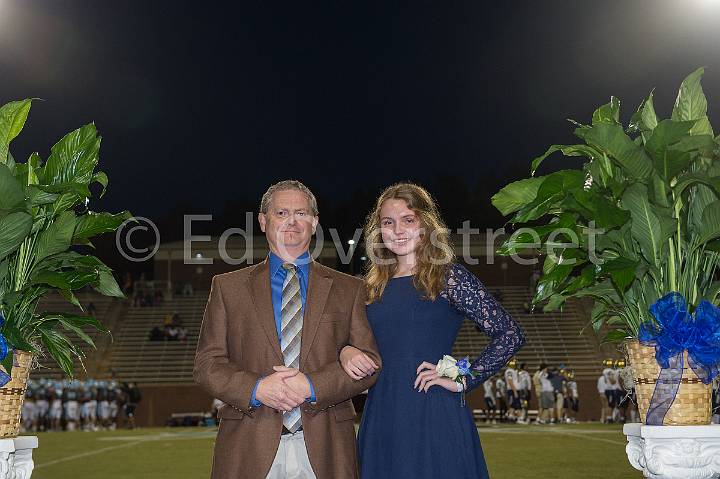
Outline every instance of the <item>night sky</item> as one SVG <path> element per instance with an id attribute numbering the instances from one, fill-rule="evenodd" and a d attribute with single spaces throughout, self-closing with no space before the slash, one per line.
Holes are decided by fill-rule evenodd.
<path id="1" fill-rule="evenodd" d="M 39 96 L 25 130 L 11 149 L 20 160 L 36 149 L 46 159 L 50 146 L 66 132 L 93 120 L 103 136 L 100 166 L 111 180 L 105 199 L 91 203 L 92 210 L 128 210 L 161 223 L 167 239 L 179 238 L 182 213 L 213 213 L 222 225 L 241 222 L 245 208 L 255 209 L 268 184 L 283 178 L 299 178 L 317 193 L 324 226 L 352 227 L 361 224 L 370 202 L 384 185 L 407 178 L 424 184 L 435 194 L 450 226 L 471 218 L 474 226 L 501 226 L 502 220 L 490 205 L 490 196 L 506 183 L 529 175 L 529 162 L 553 143 L 574 142 L 568 118 L 588 122 L 594 108 L 615 95 L 622 100 L 624 122 L 654 86 L 658 113 L 668 117 L 681 79 L 695 68 L 706 65 L 704 84 L 715 129 L 720 131 L 720 1 L 514 1 L 492 6 L 483 1 L 347 2 L 285 2 L 77 1 L 0 0 L 0 102 Z M 542 174 L 574 163 L 557 158 L 544 163 Z"/>

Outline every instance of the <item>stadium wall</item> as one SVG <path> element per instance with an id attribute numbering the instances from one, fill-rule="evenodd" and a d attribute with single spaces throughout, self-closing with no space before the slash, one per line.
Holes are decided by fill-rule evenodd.
<path id="1" fill-rule="evenodd" d="M 193 413 L 206 412 L 210 410 L 213 398 L 198 386 L 192 385 L 140 385 L 143 397 L 136 414 L 136 425 L 143 427 L 161 427 L 167 425 L 173 413 Z M 578 421 L 599 421 L 600 409 L 601 405 L 598 397 L 595 380 L 578 380 L 578 389 L 580 397 L 580 405 L 577 417 Z M 477 390 L 467 396 L 468 404 L 474 409 L 483 409 L 485 405 L 481 390 Z M 530 409 L 537 409 L 537 399 L 533 393 Z"/>

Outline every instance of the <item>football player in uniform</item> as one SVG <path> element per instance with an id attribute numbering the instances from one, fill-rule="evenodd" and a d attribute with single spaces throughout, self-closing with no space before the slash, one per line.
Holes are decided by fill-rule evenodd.
<path id="1" fill-rule="evenodd" d="M 485 414 L 485 423 L 492 422 L 494 425 L 497 421 L 495 419 L 495 410 L 496 408 L 494 399 L 493 382 L 493 377 L 486 380 L 483 384 L 484 395 L 484 399 L 486 407 L 484 412 Z"/>
<path id="2" fill-rule="evenodd" d="M 64 405 L 63 403 L 64 410 L 66 429 L 68 431 L 75 431 L 79 422 L 80 414 L 78 398 L 78 394 L 72 383 L 70 387 L 66 388 L 64 394 Z"/>
<path id="3" fill-rule="evenodd" d="M 516 422 L 519 418 L 521 411 L 521 407 L 519 391 L 520 386 L 516 359 L 512 358 L 508 363 L 504 375 L 504 379 L 507 392 L 507 406 L 508 410 L 507 417 L 510 422 Z"/>
<path id="4" fill-rule="evenodd" d="M 33 392 L 30 388 L 27 388 L 21 410 L 21 424 L 23 432 L 37 432 L 37 422 L 38 418 L 37 413 L 37 409 Z"/>
<path id="5" fill-rule="evenodd" d="M 532 384 L 532 379 L 528 371 L 525 363 L 521 363 L 518 373 L 519 387 L 520 396 L 521 414 L 520 419 L 517 421 L 522 424 L 529 424 L 528 413 L 531 396 Z"/>
<path id="6" fill-rule="evenodd" d="M 505 382 L 502 377 L 503 376 L 498 375 L 495 384 L 495 390 L 496 404 L 498 411 L 498 418 L 501 422 L 505 421 L 506 417 L 507 409 L 506 399 L 507 394 L 507 390 Z"/>
<path id="7" fill-rule="evenodd" d="M 568 414 L 568 422 L 573 423 L 577 422 L 576 418 L 579 410 L 579 398 L 577 382 L 575 380 L 574 371 L 570 370 L 566 372 L 567 381 L 566 386 L 567 394 L 566 398 L 567 404 L 566 410 Z"/>
<path id="8" fill-rule="evenodd" d="M 619 382 L 614 367 L 614 361 L 611 359 L 604 359 L 603 364 L 604 368 L 602 373 L 605 379 L 605 394 L 610 412 L 610 418 L 607 422 L 616 422 L 619 417 L 619 411 L 617 401 L 618 395 L 616 391 L 619 386 Z"/>

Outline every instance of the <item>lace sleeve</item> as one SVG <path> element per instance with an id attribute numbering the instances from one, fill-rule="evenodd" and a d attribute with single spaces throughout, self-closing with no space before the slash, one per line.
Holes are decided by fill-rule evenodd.
<path id="1" fill-rule="evenodd" d="M 524 335 L 520 327 L 502 306 L 487 290 L 480 280 L 463 266 L 458 264 L 453 264 L 448 274 L 447 285 L 443 293 L 453 308 L 471 320 L 489 336 L 490 341 L 487 347 L 472 363 L 472 368 L 477 375 L 473 378 L 468 378 L 467 387 L 468 392 L 479 386 L 503 367 L 507 362 L 521 347 L 525 341 Z"/>

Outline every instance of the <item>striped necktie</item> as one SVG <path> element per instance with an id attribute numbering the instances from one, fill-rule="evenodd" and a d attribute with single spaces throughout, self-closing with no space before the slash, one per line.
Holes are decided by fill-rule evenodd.
<path id="1" fill-rule="evenodd" d="M 286 367 L 298 369 L 299 364 L 303 318 L 302 302 L 300 284 L 295 265 L 291 263 L 284 263 L 283 267 L 286 271 L 286 276 L 282 290 L 281 325 L 281 349 Z M 293 434 L 302 425 L 300 408 L 296 407 L 290 411 L 283 413 L 283 425 Z"/>

